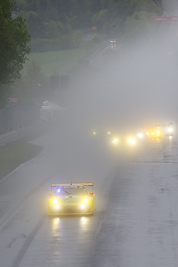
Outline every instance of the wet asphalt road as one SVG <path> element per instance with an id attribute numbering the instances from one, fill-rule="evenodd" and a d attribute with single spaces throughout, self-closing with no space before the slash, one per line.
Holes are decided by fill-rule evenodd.
<path id="1" fill-rule="evenodd" d="M 159 140 L 154 140 L 150 142 L 144 142 L 138 151 L 128 155 L 114 151 L 91 137 L 87 137 L 81 134 L 67 137 L 65 131 L 59 137 L 58 130 L 33 141 L 44 146 L 43 152 L 34 159 L 20 167 L 0 183 L 0 251 L 1 267 L 49 266 L 53 267 L 60 266 L 92 267 L 99 266 L 105 267 L 116 266 L 126 267 L 161 266 L 177 266 L 177 253 L 176 249 L 177 239 L 177 224 L 178 214 L 175 208 L 178 201 L 176 191 L 178 186 L 177 177 L 177 142 L 167 138 L 163 142 Z M 47 199 L 51 182 L 68 182 L 73 181 L 94 181 L 94 192 L 96 196 L 96 212 L 94 216 L 57 217 L 48 218 L 47 213 Z"/>

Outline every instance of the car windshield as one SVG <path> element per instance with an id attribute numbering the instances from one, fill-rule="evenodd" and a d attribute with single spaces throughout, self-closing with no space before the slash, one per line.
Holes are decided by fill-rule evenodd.
<path id="1" fill-rule="evenodd" d="M 60 188 L 56 190 L 58 191 L 56 191 L 58 195 L 86 195 L 87 193 L 87 191 L 86 190 L 82 188 L 79 188 L 75 187 L 77 188 L 67 187 L 69 188 L 65 187 L 67 188 Z"/>

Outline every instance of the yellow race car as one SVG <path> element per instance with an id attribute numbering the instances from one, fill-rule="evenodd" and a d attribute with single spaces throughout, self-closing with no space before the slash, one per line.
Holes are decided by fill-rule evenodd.
<path id="1" fill-rule="evenodd" d="M 92 215 L 94 214 L 95 204 L 95 196 L 93 192 L 88 192 L 86 188 L 86 187 L 90 186 L 94 187 L 92 182 L 88 183 L 82 182 L 84 183 L 54 183 L 51 185 L 52 193 L 49 194 L 48 203 L 48 215 Z"/>

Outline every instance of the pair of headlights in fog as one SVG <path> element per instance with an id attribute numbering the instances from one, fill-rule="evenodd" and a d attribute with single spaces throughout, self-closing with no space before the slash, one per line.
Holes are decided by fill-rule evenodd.
<path id="1" fill-rule="evenodd" d="M 116 137 L 112 142 L 113 144 L 117 144 L 118 143 L 118 139 Z"/>
<path id="2" fill-rule="evenodd" d="M 86 204 L 88 203 L 88 199 L 86 197 L 85 199 L 84 197 L 83 202 L 80 206 L 81 209 L 84 209 L 88 206 Z"/>
<path id="3" fill-rule="evenodd" d="M 53 199 L 53 203 L 56 204 L 54 207 L 56 210 L 60 209 L 60 205 L 56 203 L 58 203 L 58 200 L 57 199 Z"/>
<path id="4" fill-rule="evenodd" d="M 129 138 L 128 141 L 128 143 L 134 145 L 136 142 L 134 138 Z M 116 145 L 117 143 L 118 145 L 119 140 L 117 139 L 115 139 L 111 142 Z"/>

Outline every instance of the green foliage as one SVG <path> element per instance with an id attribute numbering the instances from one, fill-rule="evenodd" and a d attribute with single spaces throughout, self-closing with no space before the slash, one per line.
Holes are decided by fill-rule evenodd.
<path id="1" fill-rule="evenodd" d="M 48 24 L 46 24 L 46 28 L 48 28 L 48 33 L 47 38 L 40 39 L 40 38 L 33 39 L 32 38 L 30 47 L 32 52 L 36 52 L 40 51 L 42 52 L 49 51 L 53 51 L 69 49 L 76 48 L 80 45 L 82 41 L 83 35 L 82 31 L 79 30 L 72 33 L 65 34 L 65 29 L 61 23 L 56 23 L 52 21 Z"/>
<path id="2" fill-rule="evenodd" d="M 123 29 L 124 35 L 123 33 L 123 38 L 125 45 L 133 45 L 133 43 L 137 44 L 143 42 L 149 43 L 151 40 L 152 36 L 154 36 L 156 27 L 155 28 L 155 23 L 154 21 L 150 19 L 151 13 L 143 11 L 139 11 L 141 12 L 135 12 L 132 16 L 127 18 L 126 23 L 125 21 Z M 153 16 L 156 14 L 152 13 L 152 17 Z"/>
<path id="3" fill-rule="evenodd" d="M 107 14 L 107 10 L 105 9 L 100 10 L 97 14 L 94 14 L 93 19 L 93 24 L 98 26 L 100 29 L 105 22 L 106 24 Z"/>
<path id="4" fill-rule="evenodd" d="M 35 44 L 39 43 L 38 39 L 43 39 L 42 44 L 45 39 L 47 43 L 42 45 L 42 51 L 47 51 L 50 49 L 54 50 L 56 49 L 66 49 L 76 47 L 76 36 L 72 37 L 72 32 L 80 30 L 81 31 L 85 31 L 92 28 L 92 26 L 96 26 L 98 31 L 105 34 L 110 38 L 115 36 L 120 37 L 123 35 L 124 30 L 124 24 L 128 18 L 133 16 L 133 14 L 141 12 L 154 13 L 158 15 L 162 13 L 162 0 L 17 0 L 19 8 L 19 13 L 24 15 L 28 22 L 28 29 L 33 39 L 36 40 Z M 34 51 L 41 51 L 39 45 L 32 46 Z M 53 42 L 56 38 L 57 42 Z M 48 39 L 53 41 L 48 41 Z"/>
<path id="5" fill-rule="evenodd" d="M 34 39 L 39 38 L 43 38 L 44 34 L 44 30 L 45 30 L 44 24 L 42 18 L 35 12 L 31 12 L 33 11 L 29 12 L 28 17 L 28 30 L 30 34 L 31 34 Z"/>
<path id="6" fill-rule="evenodd" d="M 29 100 L 38 98 L 48 96 L 49 92 L 49 82 L 47 77 L 42 73 L 40 65 L 34 61 L 33 61 L 26 67 L 26 72 L 20 79 L 16 80 L 13 84 L 9 85 L 5 85 L 1 86 L 0 95 L 1 102 L 0 103 L 1 107 L 3 107 L 6 103 L 8 98 L 16 98 L 18 99 L 18 103 L 27 103 L 30 101 Z"/>
<path id="7" fill-rule="evenodd" d="M 70 68 L 67 64 L 71 64 L 71 69 L 76 70 L 76 65 L 79 70 L 89 67 L 86 55 L 89 57 L 93 44 L 97 45 L 102 40 L 108 38 L 117 38 L 123 42 L 125 46 L 128 44 L 136 44 L 142 42 L 148 43 L 153 35 L 156 28 L 155 22 L 150 20 L 150 17 L 154 15 L 162 15 L 162 0 L 16 0 L 16 7 L 15 0 L 0 0 L 0 78 L 0 83 L 1 87 L 0 94 L 1 102 L 9 97 L 16 97 L 23 100 L 34 97 L 39 97 L 46 94 L 49 88 L 49 80 L 42 73 L 40 66 L 36 62 L 31 62 L 27 70 L 22 79 L 17 80 L 20 76 L 22 68 L 30 49 L 27 45 L 32 35 L 30 45 L 32 52 L 45 52 L 43 58 L 48 52 L 55 55 L 51 63 L 48 59 L 43 67 L 48 75 L 54 67 L 61 74 Z M 91 42 L 83 42 L 83 32 L 87 33 L 93 26 L 97 27 L 96 37 Z M 15 10 L 18 16 L 14 20 L 12 17 L 12 10 Z M 72 51 L 75 51 L 75 59 L 72 64 Z M 80 49 L 84 45 L 88 45 L 84 52 Z M 68 50 L 69 51 L 55 52 L 53 51 Z M 15 80 L 12 86 L 7 86 Z M 35 61 L 38 54 L 39 53 L 35 53 Z"/>
<path id="8" fill-rule="evenodd" d="M 58 26 L 58 25 L 55 21 L 51 20 L 48 24 L 47 22 L 45 26 L 46 30 L 46 37 L 49 39 L 54 39 L 59 37 L 61 32 L 59 27 Z"/>
<path id="9" fill-rule="evenodd" d="M 156 25 L 150 21 L 151 16 L 156 15 L 160 15 L 162 12 L 162 7 L 159 0 L 116 0 L 101 0 L 102 9 L 97 13 L 93 15 L 93 23 L 97 26 L 99 30 L 108 35 L 109 38 L 122 38 L 126 44 L 126 42 L 134 41 L 134 35 L 137 39 L 139 35 L 143 35 L 145 39 L 148 39 L 152 31 L 152 34 Z"/>
<path id="10" fill-rule="evenodd" d="M 143 11 L 148 12 L 158 12 L 159 7 L 158 7 L 154 1 L 150 0 L 125 0 L 126 2 L 129 6 L 132 11 L 132 13 Z"/>
<path id="11" fill-rule="evenodd" d="M 25 21 L 22 17 L 18 16 L 13 20 L 11 12 L 15 3 L 14 1 L 10 2 L 9 0 L 0 0 L 0 41 L 1 39 L 0 46 L 0 85 L 12 83 L 14 80 L 20 77 L 22 68 L 24 63 L 27 58 L 27 53 L 29 55 L 30 49 L 27 45 L 30 40 L 30 36 L 28 32 L 26 26 Z"/>
<path id="12" fill-rule="evenodd" d="M 18 9 L 22 10 L 23 8 L 23 10 L 27 8 L 27 5 L 26 0 L 17 0 L 16 3 L 16 4 L 18 8 Z"/>

